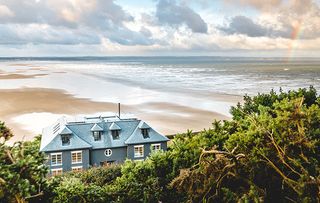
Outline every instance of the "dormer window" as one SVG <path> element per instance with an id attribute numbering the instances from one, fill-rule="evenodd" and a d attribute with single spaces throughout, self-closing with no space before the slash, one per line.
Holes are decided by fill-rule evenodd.
<path id="1" fill-rule="evenodd" d="M 120 130 L 111 130 L 111 133 L 114 140 L 116 140 L 120 139 Z"/>
<path id="2" fill-rule="evenodd" d="M 101 136 L 102 132 L 100 131 L 93 131 L 94 142 L 95 141 L 100 141 L 101 140 Z"/>
<path id="3" fill-rule="evenodd" d="M 94 139 L 94 141 L 101 141 L 101 137 L 103 130 L 104 129 L 97 124 L 94 124 L 92 128 L 91 129 L 92 134 Z"/>
<path id="4" fill-rule="evenodd" d="M 70 135 L 66 134 L 62 135 L 61 136 L 62 145 L 65 146 L 70 144 Z"/>
<path id="5" fill-rule="evenodd" d="M 109 129 L 111 132 L 111 134 L 113 138 L 113 140 L 117 140 L 120 139 L 120 131 L 121 129 L 119 125 L 118 125 L 114 122 L 110 125 Z"/>
<path id="6" fill-rule="evenodd" d="M 149 129 L 147 128 L 142 128 L 141 130 L 142 136 L 143 134 L 144 139 L 149 138 Z"/>

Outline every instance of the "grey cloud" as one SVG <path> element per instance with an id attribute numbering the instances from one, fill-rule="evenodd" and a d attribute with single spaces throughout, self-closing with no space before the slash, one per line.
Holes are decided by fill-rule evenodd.
<path id="1" fill-rule="evenodd" d="M 150 45 L 155 43 L 155 41 L 142 33 L 133 31 L 128 29 L 124 27 L 119 28 L 115 27 L 112 31 L 106 31 L 105 35 L 113 42 L 116 42 L 123 45 Z"/>
<path id="2" fill-rule="evenodd" d="M 243 34 L 247 35 L 251 37 L 255 37 L 266 36 L 268 32 L 268 30 L 264 27 L 252 21 L 251 19 L 244 16 L 237 16 L 233 18 L 232 19 L 230 23 L 227 27 L 220 27 L 220 31 L 221 30 L 228 34 Z"/>
<path id="3" fill-rule="evenodd" d="M 140 30 L 140 33 L 147 37 L 151 37 L 152 35 L 151 31 L 148 29 L 144 27 L 143 26 Z"/>
<path id="4" fill-rule="evenodd" d="M 320 37 L 320 9 L 318 4 L 313 0 L 289 0 L 285 1 L 279 0 L 273 0 L 267 3 L 261 1 L 253 0 L 224 0 L 231 2 L 239 2 L 257 7 L 277 7 L 277 10 L 273 10 L 271 14 L 275 16 L 270 23 L 263 24 L 255 22 L 255 21 L 247 17 L 243 16 L 237 16 L 232 18 L 226 26 L 222 27 L 218 27 L 218 29 L 228 34 L 243 34 L 252 37 L 262 37 L 262 36 L 274 38 L 280 37 L 285 38 L 295 38 L 294 36 L 298 34 L 300 39 L 315 39 Z M 273 27 L 274 22 L 276 22 L 278 26 Z M 268 26 L 265 24 L 269 24 Z"/>
<path id="5" fill-rule="evenodd" d="M 183 24 L 186 24 L 193 32 L 198 33 L 207 33 L 208 30 L 206 22 L 201 18 L 201 16 L 194 11 L 188 7 L 183 5 L 177 5 L 175 1 L 164 0 L 160 0 L 157 5 L 156 12 L 156 16 L 161 24 L 165 24 L 171 26 L 179 26 Z"/>
<path id="6" fill-rule="evenodd" d="M 290 23 L 285 24 L 281 29 L 276 29 L 272 27 L 262 25 L 255 22 L 251 19 L 247 17 L 243 16 L 236 16 L 231 19 L 231 20 L 229 24 L 223 27 L 218 27 L 218 29 L 226 33 L 227 34 L 241 34 L 246 35 L 252 37 L 268 37 L 275 38 L 279 37 L 286 38 L 292 38 L 292 34 L 295 30 L 295 26 L 294 28 Z M 311 39 L 320 36 L 314 32 L 311 36 L 310 32 L 300 36 L 301 38 L 306 39 Z"/>

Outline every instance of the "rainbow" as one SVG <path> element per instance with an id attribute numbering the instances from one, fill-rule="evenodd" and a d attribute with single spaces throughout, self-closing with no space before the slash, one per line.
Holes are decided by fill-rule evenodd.
<path id="1" fill-rule="evenodd" d="M 293 56 L 296 46 L 296 42 L 301 36 L 303 32 L 303 25 L 302 20 L 300 20 L 293 23 L 292 28 L 293 28 L 291 34 L 291 41 L 288 48 L 288 53 L 287 60 L 289 61 Z"/>

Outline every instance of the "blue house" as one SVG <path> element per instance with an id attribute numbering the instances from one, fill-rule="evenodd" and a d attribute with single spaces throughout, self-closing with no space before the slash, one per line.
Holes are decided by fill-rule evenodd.
<path id="1" fill-rule="evenodd" d="M 43 129 L 41 141 L 40 151 L 45 152 L 48 156 L 48 164 L 51 175 L 57 175 L 67 171 L 77 171 L 85 169 L 91 166 L 99 166 L 111 163 L 122 163 L 125 159 L 140 160 L 144 160 L 152 151 L 161 150 L 166 150 L 168 138 L 158 132 L 152 128 L 145 122 L 134 118 L 126 119 L 121 119 L 118 117 L 85 117 L 83 120 L 75 122 L 69 122 L 63 117 L 54 124 Z"/>

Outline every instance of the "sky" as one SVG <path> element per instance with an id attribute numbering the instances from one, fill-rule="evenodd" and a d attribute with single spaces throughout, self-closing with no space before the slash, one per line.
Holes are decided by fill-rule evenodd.
<path id="1" fill-rule="evenodd" d="M 239 56 L 262 57 L 320 57 L 320 0 L 189 0 L 49 0 L 0 0 L 0 57 L 15 56 L 191 56 Z"/>

